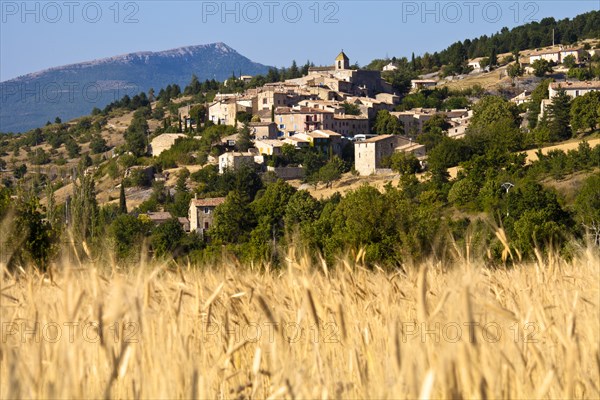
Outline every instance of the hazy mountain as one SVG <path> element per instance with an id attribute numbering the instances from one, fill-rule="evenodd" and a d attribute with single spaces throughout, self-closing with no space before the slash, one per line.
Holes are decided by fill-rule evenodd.
<path id="1" fill-rule="evenodd" d="M 89 114 L 94 107 L 102 108 L 109 103 L 122 97 L 126 94 L 133 95 L 151 88 L 158 90 L 172 83 L 176 83 L 183 87 L 189 83 L 192 74 L 196 74 L 200 80 L 210 79 L 225 80 L 234 73 L 248 75 L 262 74 L 268 72 L 268 67 L 251 61 L 224 43 L 215 43 L 206 45 L 192 46 L 157 52 L 140 52 L 48 69 L 16 78 L 0 83 L 1 108 L 0 113 L 0 132 L 22 132 L 45 124 L 48 120 L 53 121 L 57 115 L 66 120 Z"/>

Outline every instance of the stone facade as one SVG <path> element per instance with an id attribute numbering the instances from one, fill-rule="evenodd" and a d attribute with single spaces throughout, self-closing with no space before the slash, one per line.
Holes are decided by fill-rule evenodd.
<path id="1" fill-rule="evenodd" d="M 191 199 L 188 215 L 189 225 L 190 232 L 195 232 L 199 234 L 203 237 L 205 237 L 206 231 L 213 225 L 214 212 L 215 208 L 225 202 L 225 198 L 209 198 L 205 199 Z"/>

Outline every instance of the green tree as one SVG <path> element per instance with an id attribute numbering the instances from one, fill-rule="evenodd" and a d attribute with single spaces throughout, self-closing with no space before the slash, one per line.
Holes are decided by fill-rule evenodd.
<path id="1" fill-rule="evenodd" d="M 339 157 L 335 156 L 330 160 L 322 167 L 321 167 L 316 175 L 316 179 L 320 182 L 324 183 L 328 189 L 331 187 L 333 181 L 340 179 L 342 173 L 344 168 L 344 163 Z"/>
<path id="2" fill-rule="evenodd" d="M 382 110 L 377 113 L 374 128 L 375 132 L 379 135 L 388 135 L 403 134 L 403 128 L 398 118 L 392 115 L 388 110 Z"/>
<path id="3" fill-rule="evenodd" d="M 320 213 L 321 207 L 320 203 L 305 190 L 300 190 L 293 194 L 285 206 L 284 222 L 287 231 L 291 233 L 296 227 L 300 226 L 301 231 L 304 229 L 318 218 Z"/>
<path id="4" fill-rule="evenodd" d="M 17 179 L 21 179 L 22 178 L 26 175 L 27 171 L 27 167 L 25 164 L 21 164 L 21 165 L 15 168 L 13 172 L 13 176 Z"/>
<path id="5" fill-rule="evenodd" d="M 479 188 L 468 178 L 464 178 L 459 180 L 453 184 L 448 194 L 448 200 L 449 202 L 458 206 L 463 206 L 469 203 L 474 203 L 476 199 L 479 192 Z"/>
<path id="6" fill-rule="evenodd" d="M 90 142 L 90 148 L 92 152 L 92 154 L 97 154 L 102 153 L 108 150 L 108 147 L 105 139 L 99 134 L 94 134 Z"/>
<path id="7" fill-rule="evenodd" d="M 592 241 L 596 246 L 600 246 L 600 174 L 594 174 L 588 178 L 587 178 L 577 195 L 574 206 L 577 220 L 588 233 L 591 237 Z"/>
<path id="8" fill-rule="evenodd" d="M 541 108 L 541 103 L 543 99 L 548 99 L 549 95 L 549 90 L 548 88 L 551 81 L 550 79 L 543 79 L 540 83 L 532 92 L 531 97 L 531 101 L 528 105 L 528 110 L 527 117 L 530 129 L 533 129 L 537 126 L 539 113 Z"/>
<path id="9" fill-rule="evenodd" d="M 121 214 L 115 218 L 110 227 L 108 236 L 112 239 L 113 245 L 117 258 L 121 260 L 132 260 L 139 255 L 142 249 L 141 244 L 150 231 L 151 223 L 143 220 L 135 216 L 126 214 Z"/>
<path id="10" fill-rule="evenodd" d="M 493 47 L 489 58 L 489 62 L 488 66 L 490 67 L 490 70 L 494 68 L 498 63 L 497 58 L 496 48 L 494 47 Z"/>
<path id="11" fill-rule="evenodd" d="M 250 130 L 248 123 L 244 122 L 241 128 L 238 133 L 238 137 L 236 141 L 236 146 L 241 152 L 245 152 L 253 146 Z"/>
<path id="12" fill-rule="evenodd" d="M 15 230 L 9 239 L 8 243 L 2 243 L 11 247 L 14 253 L 11 256 L 7 263 L 10 269 L 17 263 L 25 267 L 30 263 L 40 270 L 45 271 L 51 259 L 57 252 L 58 235 L 46 217 L 44 208 L 40 206 L 39 201 L 36 197 L 32 197 L 26 200 L 21 199 L 17 204 L 16 217 L 14 226 Z"/>
<path id="13" fill-rule="evenodd" d="M 87 242 L 88 246 L 93 244 L 94 241 L 99 235 L 97 220 L 98 214 L 98 208 L 95 191 L 95 183 L 93 177 L 84 175 L 81 170 L 79 171 L 80 179 L 73 183 L 73 196 L 69 205 L 69 213 L 71 217 L 70 226 L 74 239 L 78 243 Z"/>
<path id="14" fill-rule="evenodd" d="M 552 72 L 553 70 L 550 64 L 547 60 L 543 59 L 537 59 L 532 63 L 532 67 L 534 71 L 534 75 L 537 77 L 543 77 L 548 73 Z"/>
<path id="15" fill-rule="evenodd" d="M 562 64 L 568 68 L 573 68 L 576 64 L 576 60 L 574 56 L 572 55 L 567 55 L 563 60 Z"/>
<path id="16" fill-rule="evenodd" d="M 470 125 L 475 129 L 485 128 L 491 124 L 501 121 L 511 121 L 515 126 L 519 116 L 519 112 L 517 108 L 513 103 L 509 102 L 498 96 L 484 96 L 473 108 L 474 113 Z"/>
<path id="17" fill-rule="evenodd" d="M 596 129 L 600 123 L 600 92 L 594 91 L 575 98 L 572 102 L 570 112 L 570 120 L 572 129 L 576 132 L 588 129 L 592 131 Z"/>
<path id="18" fill-rule="evenodd" d="M 213 224 L 208 233 L 210 238 L 216 242 L 228 244 L 240 244 L 248 241 L 250 236 L 251 231 L 255 225 L 255 218 L 249 204 L 249 198 L 239 191 L 233 190 L 227 196 L 225 202 L 215 209 L 213 219 Z"/>
<path id="19" fill-rule="evenodd" d="M 421 170 L 421 165 L 418 159 L 411 153 L 397 152 L 390 157 L 390 165 L 393 170 L 398 172 L 402 174 L 415 174 Z"/>
<path id="20" fill-rule="evenodd" d="M 524 71 L 519 62 L 515 62 L 507 67 L 507 72 L 510 77 L 514 80 L 518 77 L 523 75 Z"/>
<path id="21" fill-rule="evenodd" d="M 126 201 L 125 186 L 123 182 L 121 182 L 120 192 L 119 201 L 119 212 L 123 214 L 127 214 L 128 213 Z"/>
<path id="22" fill-rule="evenodd" d="M 551 103 L 547 108 L 547 126 L 549 130 L 550 137 L 552 141 L 565 140 L 570 138 L 572 134 L 570 126 L 571 118 L 570 110 L 571 104 L 571 98 L 566 94 L 565 90 L 561 88 L 553 98 Z"/>
<path id="23" fill-rule="evenodd" d="M 358 106 L 355 104 L 351 104 L 347 102 L 343 102 L 342 105 L 344 109 L 344 113 L 348 115 L 360 115 L 361 113 L 359 106 Z"/>
<path id="24" fill-rule="evenodd" d="M 145 116 L 143 112 L 136 111 L 130 125 L 124 135 L 127 150 L 129 151 L 137 157 L 142 156 L 146 154 L 148 145 L 147 138 L 149 128 Z"/>
<path id="25" fill-rule="evenodd" d="M 68 156 L 71 159 L 79 157 L 81 149 L 79 145 L 71 138 L 65 144 L 67 150 Z"/>
<path id="26" fill-rule="evenodd" d="M 154 228 L 151 237 L 151 244 L 156 256 L 159 257 L 163 257 L 169 254 L 172 255 L 179 245 L 181 240 L 185 237 L 185 233 L 177 218 L 173 218 L 168 221 Z"/>

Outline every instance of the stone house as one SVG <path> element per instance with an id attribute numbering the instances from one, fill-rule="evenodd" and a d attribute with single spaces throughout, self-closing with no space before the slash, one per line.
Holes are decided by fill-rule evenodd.
<path id="1" fill-rule="evenodd" d="M 228 152 L 219 156 L 219 173 L 222 174 L 228 170 L 234 171 L 245 165 L 248 166 L 253 166 L 255 158 L 253 153 L 248 152 L 244 153 L 240 152 Z"/>
<path id="2" fill-rule="evenodd" d="M 219 198 L 212 198 L 198 199 L 196 198 L 191 200 L 188 214 L 189 226 L 189 231 L 198 233 L 201 237 L 205 238 L 205 233 L 209 230 L 213 223 L 214 213 L 215 208 L 225 202 L 224 196 Z"/>
<path id="3" fill-rule="evenodd" d="M 394 152 L 397 145 L 397 135 L 381 135 L 364 141 L 355 143 L 355 170 L 362 176 L 368 176 L 376 173 L 376 170 L 382 168 L 382 163 L 384 159 L 391 156 Z"/>
<path id="4" fill-rule="evenodd" d="M 187 136 L 183 134 L 173 133 L 167 133 L 156 136 L 150 143 L 150 153 L 152 156 L 157 157 L 163 152 L 170 149 L 174 145 L 176 140 L 181 138 L 185 138 Z"/>

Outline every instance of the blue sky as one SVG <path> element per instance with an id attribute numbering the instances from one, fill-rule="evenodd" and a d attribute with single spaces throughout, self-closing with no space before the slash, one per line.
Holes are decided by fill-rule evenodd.
<path id="1" fill-rule="evenodd" d="M 362 1 L 228 1 L 72 1 L 68 0 L 29 2 L 0 0 L 0 81 L 51 67 L 139 51 L 158 51 L 189 45 L 224 42 L 252 60 L 273 66 L 289 66 L 294 59 L 301 63 L 309 59 L 317 64 L 330 64 L 342 47 L 352 61 L 363 65 L 375 58 L 420 54 L 443 49 L 455 41 L 495 33 L 505 26 L 510 27 L 551 16 L 557 19 L 572 17 L 587 11 L 600 9 L 600 0 L 528 1 Z"/>

